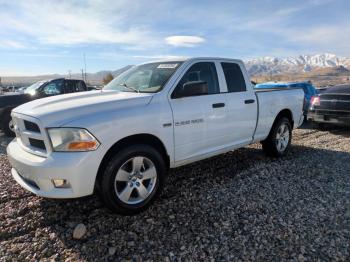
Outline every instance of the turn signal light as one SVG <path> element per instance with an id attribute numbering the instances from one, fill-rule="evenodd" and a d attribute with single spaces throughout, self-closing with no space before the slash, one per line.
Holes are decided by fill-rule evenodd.
<path id="1" fill-rule="evenodd" d="M 96 141 L 81 141 L 77 142 L 71 142 L 68 147 L 69 150 L 83 151 L 94 150 L 98 145 Z"/>

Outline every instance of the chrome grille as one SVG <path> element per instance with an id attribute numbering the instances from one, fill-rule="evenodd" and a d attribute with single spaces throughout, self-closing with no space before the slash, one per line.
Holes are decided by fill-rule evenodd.
<path id="1" fill-rule="evenodd" d="M 40 123 L 38 119 L 24 115 L 13 113 L 12 117 L 14 124 L 17 141 L 25 151 L 38 155 L 42 156 L 46 156 L 48 153 L 49 145 L 45 130 L 40 127 Z"/>

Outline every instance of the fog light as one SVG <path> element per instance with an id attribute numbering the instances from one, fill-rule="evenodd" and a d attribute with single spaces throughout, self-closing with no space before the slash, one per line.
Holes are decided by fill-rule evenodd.
<path id="1" fill-rule="evenodd" d="M 56 188 L 69 188 L 70 186 L 68 182 L 66 181 L 68 180 L 62 179 L 53 179 L 52 182 Z"/>

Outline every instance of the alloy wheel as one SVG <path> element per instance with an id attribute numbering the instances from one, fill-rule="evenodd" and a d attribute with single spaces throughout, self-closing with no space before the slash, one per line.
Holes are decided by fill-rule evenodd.
<path id="1" fill-rule="evenodd" d="M 115 192 L 117 196 L 123 203 L 128 204 L 137 204 L 142 202 L 148 198 L 155 188 L 157 177 L 157 171 L 155 166 L 153 162 L 149 159 L 145 157 L 141 156 L 137 156 L 129 159 L 119 168 L 115 177 L 114 186 Z"/>
<path id="2" fill-rule="evenodd" d="M 278 129 L 277 131 L 276 138 L 276 146 L 277 150 L 281 153 L 285 151 L 289 143 L 290 136 L 290 132 L 289 128 L 287 124 L 283 123 Z"/>

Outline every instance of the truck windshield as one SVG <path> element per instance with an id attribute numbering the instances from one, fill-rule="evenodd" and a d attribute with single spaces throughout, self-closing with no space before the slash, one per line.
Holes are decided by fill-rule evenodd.
<path id="1" fill-rule="evenodd" d="M 31 85 L 25 89 L 25 93 L 33 95 L 34 93 L 35 95 L 36 90 L 40 87 L 45 83 L 48 81 L 40 81 L 38 82 L 37 82 Z"/>
<path id="2" fill-rule="evenodd" d="M 150 63 L 137 66 L 133 67 L 120 75 L 113 80 L 102 89 L 106 90 L 113 90 L 125 92 L 155 93 L 161 90 L 166 83 L 173 74 L 181 64 L 183 62 L 173 61 L 171 62 L 164 62 Z"/>

